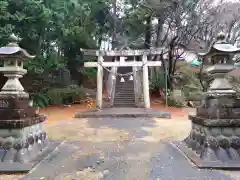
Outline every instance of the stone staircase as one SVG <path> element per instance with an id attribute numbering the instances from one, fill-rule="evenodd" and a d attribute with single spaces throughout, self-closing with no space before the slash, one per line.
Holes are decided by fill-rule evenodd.
<path id="1" fill-rule="evenodd" d="M 136 107 L 135 100 L 134 86 L 134 82 L 129 80 L 129 75 L 128 77 L 124 77 L 125 82 L 120 82 L 121 78 L 122 77 L 117 76 L 116 81 L 115 91 L 114 100 L 113 106 L 116 107 Z M 129 72 L 132 72 L 132 67 L 119 67 L 117 72 L 123 74 L 125 74 Z"/>

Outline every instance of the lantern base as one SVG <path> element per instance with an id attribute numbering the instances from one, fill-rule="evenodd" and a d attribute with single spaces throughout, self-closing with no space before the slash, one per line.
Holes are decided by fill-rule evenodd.
<path id="1" fill-rule="evenodd" d="M 10 121 L 8 120 L 19 122 L 14 124 L 16 124 L 30 120 L 33 124 L 34 121 L 40 122 L 45 120 L 43 116 L 39 116 L 36 108 L 30 106 L 30 100 L 26 97 L 22 98 L 22 97 L 15 96 L 11 97 L 7 96 L 5 97 L 0 95 L 0 122 L 6 121 Z M 0 128 L 3 126 L 1 122 L 0 127 Z"/>
<path id="2" fill-rule="evenodd" d="M 0 94 L 0 98 L 7 98 L 11 97 L 18 98 L 25 98 L 29 99 L 29 94 L 23 91 L 1 91 Z"/>
<path id="3" fill-rule="evenodd" d="M 240 169 L 240 127 L 232 128 L 228 126 L 216 127 L 209 127 L 193 123 L 192 122 L 192 129 L 190 134 L 184 141 L 180 142 L 173 142 L 194 164 L 200 168 L 228 169 Z M 240 122 L 240 119 L 237 121 Z"/>
<path id="4" fill-rule="evenodd" d="M 26 172 L 32 169 L 36 164 L 42 160 L 60 144 L 60 142 L 51 142 L 49 141 L 46 133 L 43 128 L 43 122 L 46 118 L 43 116 L 38 116 L 34 118 L 28 118 L 16 120 L 1 120 L 0 123 L 0 172 Z"/>
<path id="5" fill-rule="evenodd" d="M 0 172 L 3 173 L 19 173 L 28 172 L 32 169 L 39 163 L 43 160 L 58 147 L 61 143 L 62 142 L 54 142 L 48 141 L 43 145 L 35 144 L 32 146 L 28 148 L 21 149 L 20 151 L 17 151 L 13 149 L 7 150 L 1 149 L 0 151 L 0 155 L 1 157 L 4 153 L 5 159 L 2 160 L 4 161 L 0 161 Z M 20 160 L 18 161 L 15 160 Z"/>
<path id="6" fill-rule="evenodd" d="M 192 129 L 189 136 L 182 142 L 174 143 L 178 148 L 185 153 L 187 157 L 191 159 L 198 167 L 203 168 L 240 168 L 240 111 L 240 99 L 237 99 L 236 94 L 231 92 L 222 90 L 217 92 L 207 93 L 203 102 L 201 106 L 197 108 L 196 115 L 189 115 L 189 118 L 192 122 Z"/>

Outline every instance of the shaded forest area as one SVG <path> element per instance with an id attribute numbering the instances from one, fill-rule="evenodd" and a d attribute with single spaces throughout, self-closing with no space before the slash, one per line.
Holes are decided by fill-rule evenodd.
<path id="1" fill-rule="evenodd" d="M 28 70 L 28 74 L 21 80 L 24 86 L 34 100 L 35 106 L 43 107 L 50 105 L 66 103 L 70 101 L 78 102 L 83 100 L 83 87 L 91 89 L 96 86 L 96 69 L 83 69 L 83 62 L 93 59 L 88 59 L 80 52 L 80 48 L 89 49 L 99 49 L 104 42 L 111 45 L 109 48 L 116 49 L 133 48 L 132 49 L 140 48 L 163 47 L 166 51 L 162 53 L 162 57 L 152 57 L 153 60 L 161 59 L 166 56 L 162 70 L 167 67 L 168 73 L 167 78 L 170 94 L 174 88 L 179 87 L 184 83 L 190 86 L 185 86 L 184 95 L 196 97 L 192 92 L 200 93 L 202 88 L 199 82 L 197 73 L 186 65 L 178 64 L 179 54 L 177 49 L 181 46 L 188 50 L 197 52 L 202 50 L 209 46 L 220 30 L 225 32 L 230 43 L 238 45 L 240 30 L 240 3 L 218 1 L 218 4 L 212 4 L 212 0 L 167 0 L 163 1 L 153 0 L 41 0 L 0 0 L 0 46 L 6 45 L 9 35 L 14 33 L 21 38 L 20 46 L 28 51 L 31 55 L 36 55 L 35 59 L 24 64 L 25 68 Z M 161 70 L 152 68 L 151 73 L 151 87 L 152 91 L 157 91 L 165 85 L 164 76 Z M 2 75 L 0 81 L 0 85 L 4 85 L 5 79 Z"/>

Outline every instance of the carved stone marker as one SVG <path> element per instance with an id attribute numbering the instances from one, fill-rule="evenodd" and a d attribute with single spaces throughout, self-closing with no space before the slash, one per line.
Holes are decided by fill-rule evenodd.
<path id="1" fill-rule="evenodd" d="M 30 56 L 25 50 L 19 47 L 17 43 L 18 39 L 13 35 L 11 37 L 11 42 L 5 47 L 0 48 L 0 57 L 3 62 L 4 60 L 4 66 L 0 67 L 0 71 L 8 78 L 0 93 L 0 172 L 9 172 L 28 171 L 40 160 L 48 153 L 55 148 L 57 144 L 52 143 L 48 141 L 47 135 L 42 126 L 43 122 L 47 119 L 45 116 L 40 115 L 36 112 L 36 108 L 29 106 L 30 102 L 28 93 L 25 92 L 19 80 L 27 71 L 23 67 L 23 61 L 34 58 L 34 56 Z"/>
<path id="2" fill-rule="evenodd" d="M 207 168 L 240 168 L 240 99 L 237 98 L 236 93 L 232 88 L 231 85 L 224 76 L 234 68 L 232 59 L 231 58 L 235 53 L 239 53 L 240 49 L 236 48 L 230 44 L 226 43 L 224 34 L 220 34 L 215 42 L 207 53 L 201 55 L 205 57 L 204 65 L 208 65 L 206 72 L 214 79 L 210 85 L 210 87 L 207 92 L 201 106 L 197 108 L 196 115 L 189 115 L 189 117 L 192 122 L 192 129 L 189 136 L 182 142 L 176 144 L 198 167 Z"/>

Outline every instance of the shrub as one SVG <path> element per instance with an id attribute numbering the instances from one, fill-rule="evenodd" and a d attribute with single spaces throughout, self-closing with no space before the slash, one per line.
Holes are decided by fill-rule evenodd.
<path id="1" fill-rule="evenodd" d="M 33 107 L 38 107 L 42 108 L 50 105 L 50 99 L 46 93 L 46 92 L 43 91 L 32 95 L 33 96 L 32 100 L 33 98 Z"/>
<path id="2" fill-rule="evenodd" d="M 204 95 L 205 94 L 201 91 L 195 91 L 193 92 L 189 92 L 188 96 L 185 98 L 189 101 L 201 101 L 203 99 Z"/>
<path id="3" fill-rule="evenodd" d="M 178 107 L 185 107 L 186 105 L 186 100 L 184 95 L 182 94 L 180 95 L 173 92 L 170 92 L 168 95 L 168 104 L 169 106 Z"/>
<path id="4" fill-rule="evenodd" d="M 165 76 L 164 72 L 160 71 L 156 71 L 158 72 L 155 72 L 150 82 L 150 87 L 151 91 L 159 91 L 157 90 L 161 88 L 161 89 L 165 88 Z"/>
<path id="5" fill-rule="evenodd" d="M 48 96 L 52 105 L 63 104 L 73 104 L 73 103 L 81 101 L 84 97 L 84 91 L 83 87 L 80 87 L 76 85 L 71 85 L 71 86 L 64 88 L 53 88 L 48 90 L 47 93 Z"/>

